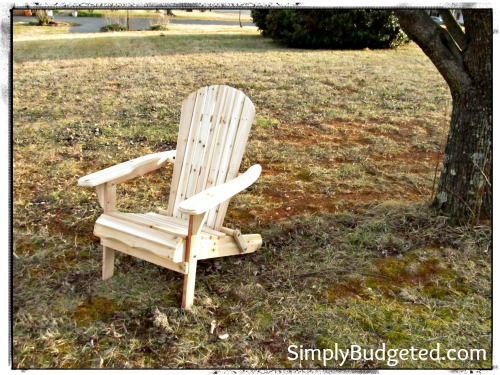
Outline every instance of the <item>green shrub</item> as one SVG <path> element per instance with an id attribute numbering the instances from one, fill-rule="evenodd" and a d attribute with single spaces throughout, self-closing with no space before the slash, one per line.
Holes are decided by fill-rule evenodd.
<path id="1" fill-rule="evenodd" d="M 155 24 L 150 27 L 150 30 L 166 30 L 169 28 L 165 25 L 159 24 Z"/>
<path id="2" fill-rule="evenodd" d="M 261 32 L 262 35 L 267 37 L 269 36 L 268 31 L 268 27 L 266 21 L 267 17 L 270 12 L 270 10 L 266 9 L 261 9 L 257 10 L 253 10 L 252 9 L 251 14 L 253 21 L 253 22 L 258 28 Z"/>
<path id="3" fill-rule="evenodd" d="M 123 25 L 118 23 L 112 23 L 114 24 L 109 24 L 102 27 L 101 30 L 103 32 L 122 31 L 126 30 L 126 26 Z"/>
<path id="4" fill-rule="evenodd" d="M 393 48 L 410 41 L 401 30 L 397 19 L 390 10 L 322 10 L 318 9 L 308 10 L 274 9 L 272 10 L 252 10 L 253 21 L 261 31 L 263 36 L 269 37 L 278 42 L 294 48 L 355 49 L 372 48 L 370 49 Z"/>
<path id="5" fill-rule="evenodd" d="M 93 11 L 95 10 L 78 10 L 78 17 L 104 17 L 104 13 L 98 12 Z"/>

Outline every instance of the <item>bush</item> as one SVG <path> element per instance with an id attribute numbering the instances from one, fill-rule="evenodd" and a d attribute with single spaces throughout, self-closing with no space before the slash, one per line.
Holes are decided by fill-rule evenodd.
<path id="1" fill-rule="evenodd" d="M 252 10 L 252 19 L 261 31 L 263 36 L 269 37 L 278 42 L 294 48 L 359 49 L 368 48 L 375 49 L 396 47 L 410 41 L 401 30 L 397 19 L 390 10 L 298 10 L 284 9 L 282 10 Z"/>
<path id="2" fill-rule="evenodd" d="M 269 36 L 268 31 L 268 27 L 266 21 L 267 16 L 270 12 L 270 10 L 266 9 L 260 9 L 258 10 L 251 10 L 251 14 L 253 21 L 253 22 L 258 28 L 261 32 L 262 35 L 267 37 Z"/>
<path id="3" fill-rule="evenodd" d="M 165 25 L 161 24 L 155 24 L 150 27 L 150 30 L 166 30 L 169 28 Z"/>
<path id="4" fill-rule="evenodd" d="M 78 10 L 78 17 L 104 17 L 104 13 L 98 12 L 93 11 L 95 10 Z"/>
<path id="5" fill-rule="evenodd" d="M 124 31 L 126 30 L 126 26 L 123 25 L 118 23 L 112 23 L 114 24 L 109 24 L 101 28 L 101 31 L 105 32 L 120 31 Z"/>

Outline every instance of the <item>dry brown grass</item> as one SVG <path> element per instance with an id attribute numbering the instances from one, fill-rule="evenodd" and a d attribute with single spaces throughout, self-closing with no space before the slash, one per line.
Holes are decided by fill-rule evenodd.
<path id="1" fill-rule="evenodd" d="M 393 347 L 433 347 L 438 340 L 445 348 L 491 348 L 491 234 L 487 226 L 468 230 L 450 227 L 445 219 L 427 209 L 449 119 L 450 99 L 446 85 L 433 66 L 414 44 L 394 51 L 309 51 L 284 49 L 259 36 L 254 30 L 235 28 L 211 32 L 179 28 L 173 31 L 55 38 L 39 40 L 14 39 L 13 217 L 15 254 L 13 280 L 13 359 L 15 368 L 63 367 L 104 368 L 279 368 L 300 366 L 286 358 L 288 344 L 319 348 L 356 344 L 372 348 L 384 341 Z M 264 247 L 254 255 L 200 262 L 194 310 L 180 311 L 181 275 L 120 255 L 113 279 L 100 282 L 100 250 L 91 228 L 100 211 L 93 192 L 76 186 L 76 180 L 84 174 L 141 155 L 175 147 L 181 101 L 201 85 L 226 84 L 242 89 L 256 104 L 257 115 L 242 168 L 258 162 L 265 168 L 258 183 L 232 201 L 226 223 L 264 235 Z M 119 191 L 121 210 L 153 210 L 167 205 L 170 169 L 127 184 Z M 484 368 L 491 366 L 491 356 L 484 362 L 405 362 L 401 367 Z M 348 362 L 343 368 L 386 368 L 383 362 Z M 307 361 L 301 367 L 322 367 L 317 361 Z"/>

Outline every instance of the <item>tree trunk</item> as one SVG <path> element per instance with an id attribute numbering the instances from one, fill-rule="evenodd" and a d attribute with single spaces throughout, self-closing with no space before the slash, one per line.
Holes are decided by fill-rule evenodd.
<path id="1" fill-rule="evenodd" d="M 467 91 L 455 94 L 453 100 L 453 107 L 450 127 L 441 174 L 434 204 L 444 212 L 463 224 L 475 224 L 479 219 L 492 218 L 492 107 L 490 99 L 484 98 L 486 92 L 477 88 L 472 88 Z"/>
<path id="2" fill-rule="evenodd" d="M 468 9 L 464 11 L 465 32 L 453 27 L 453 37 L 447 30 L 437 26 L 423 10 L 399 10 L 395 12 L 405 33 L 422 48 L 423 52 L 429 57 L 450 87 L 453 108 L 442 170 L 435 198 L 433 204 L 460 223 L 474 225 L 478 220 L 492 217 L 492 115 L 493 108 L 492 53 L 493 32 L 492 9 Z"/>

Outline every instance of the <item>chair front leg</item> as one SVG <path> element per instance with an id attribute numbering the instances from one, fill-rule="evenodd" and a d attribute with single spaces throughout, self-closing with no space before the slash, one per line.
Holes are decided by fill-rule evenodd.
<path id="1" fill-rule="evenodd" d="M 103 254 L 102 275 L 102 280 L 106 280 L 112 277 L 114 273 L 115 254 L 115 250 L 104 245 L 103 246 Z"/>
<path id="2" fill-rule="evenodd" d="M 116 211 L 116 183 L 109 182 L 96 186 L 96 191 L 98 196 L 98 200 L 100 205 L 104 212 L 104 213 Z M 103 245 L 103 254 L 102 275 L 102 279 L 105 280 L 110 278 L 114 275 L 115 250 Z"/>
<path id="3" fill-rule="evenodd" d="M 188 309 L 193 305 L 194 299 L 195 282 L 196 274 L 198 250 L 197 247 L 199 239 L 199 234 L 208 214 L 205 213 L 195 215 L 190 215 L 189 221 L 188 234 L 186 240 L 185 262 L 188 262 L 188 272 L 184 277 L 184 283 L 182 301 L 182 309 Z"/>

